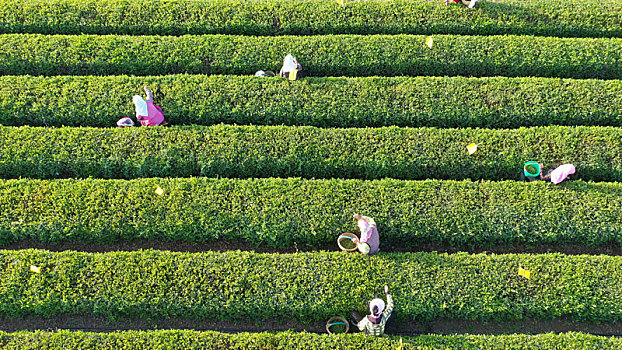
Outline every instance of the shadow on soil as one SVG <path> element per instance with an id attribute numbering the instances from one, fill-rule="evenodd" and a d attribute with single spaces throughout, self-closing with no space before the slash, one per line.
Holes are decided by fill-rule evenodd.
<path id="1" fill-rule="evenodd" d="M 38 330 L 52 330 L 63 329 L 102 332 L 110 332 L 122 330 L 175 329 L 210 330 L 225 332 L 251 332 L 292 330 L 319 333 L 325 333 L 325 324 L 321 322 L 313 322 L 307 325 L 292 320 L 270 321 L 257 322 L 248 320 L 244 321 L 206 321 L 186 319 L 149 320 L 143 319 L 109 321 L 108 319 L 87 315 L 62 315 L 49 318 L 37 317 L 15 318 L 0 317 L 0 330 L 5 331 Z M 554 320 L 536 320 L 532 319 L 498 322 L 473 321 L 450 319 L 440 319 L 429 322 L 403 321 L 387 326 L 387 334 L 415 335 L 420 334 L 511 334 L 515 333 L 534 334 L 552 332 L 556 333 L 573 331 L 604 335 L 622 335 L 622 323 L 609 323 L 597 324 L 582 322 L 577 322 L 563 318 Z"/>
<path id="2" fill-rule="evenodd" d="M 74 242 L 49 243 L 31 239 L 0 245 L 0 249 L 16 250 L 27 249 L 42 249 L 52 251 L 65 251 L 69 250 L 88 252 L 131 251 L 150 249 L 183 252 L 226 251 L 232 250 L 253 251 L 260 253 L 290 253 L 321 250 L 328 251 L 334 251 L 338 250 L 337 244 L 321 245 L 314 248 L 300 247 L 276 248 L 265 246 L 256 246 L 248 242 L 240 241 L 222 241 L 207 243 L 175 242 L 171 241 L 130 241 L 100 244 L 94 243 Z M 439 244 L 429 244 L 419 245 L 417 249 L 407 248 L 388 242 L 381 242 L 381 252 L 441 252 L 454 253 L 458 252 L 503 254 L 514 253 L 532 253 L 536 254 L 551 253 L 561 253 L 569 255 L 578 255 L 582 254 L 595 255 L 603 254 L 613 256 L 622 256 L 622 247 L 616 244 L 603 245 L 594 247 L 578 244 L 541 245 L 535 246 L 500 245 L 484 248 L 462 248 Z"/>

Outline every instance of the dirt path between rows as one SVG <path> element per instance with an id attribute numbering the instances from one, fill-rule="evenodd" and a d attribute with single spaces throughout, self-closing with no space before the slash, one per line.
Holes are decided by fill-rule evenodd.
<path id="1" fill-rule="evenodd" d="M 312 251 L 319 250 L 334 251 L 339 248 L 334 244 L 319 246 L 313 249 L 303 247 L 277 248 L 262 246 L 255 246 L 247 242 L 239 241 L 221 241 L 209 243 L 197 243 L 162 241 L 130 241 L 100 244 L 77 242 L 46 243 L 33 239 L 29 239 L 5 245 L 0 245 L 0 249 L 16 250 L 33 248 L 54 251 L 64 251 L 69 250 L 89 252 L 134 251 L 142 249 L 167 250 L 181 252 L 224 251 L 234 250 L 253 251 L 261 253 L 293 253 L 303 251 Z M 416 249 L 405 248 L 401 246 L 384 242 L 381 246 L 381 252 L 430 252 L 434 251 L 452 253 L 462 251 L 472 253 L 481 253 L 485 252 L 498 254 L 517 253 L 534 253 L 539 254 L 555 252 L 571 255 L 587 254 L 592 255 L 598 255 L 603 254 L 613 256 L 622 256 L 622 247 L 613 244 L 602 246 L 593 247 L 577 244 L 543 245 L 535 246 L 511 246 L 499 245 L 487 248 L 457 248 L 439 244 L 431 244 L 421 245 Z"/>
<path id="2" fill-rule="evenodd" d="M 214 330 L 225 332 L 247 332 L 292 330 L 325 333 L 325 322 L 313 322 L 307 325 L 292 320 L 269 321 L 258 323 L 254 321 L 242 321 L 238 322 L 226 321 L 206 321 L 183 319 L 153 320 L 142 319 L 109 321 L 103 318 L 85 315 L 80 316 L 72 315 L 70 316 L 57 316 L 49 318 L 37 317 L 27 317 L 23 319 L 0 317 L 0 330 L 7 331 L 32 330 L 48 330 L 67 329 L 98 332 L 108 332 L 122 330 L 175 329 Z M 622 323 L 615 323 L 597 324 L 582 322 L 575 322 L 567 319 L 547 320 L 536 320 L 532 319 L 498 322 L 489 322 L 446 319 L 440 319 L 430 322 L 402 322 L 387 326 L 387 333 L 406 335 L 412 335 L 433 333 L 438 334 L 504 334 L 521 333 L 532 334 L 552 332 L 556 333 L 573 331 L 577 331 L 602 335 L 615 335 L 622 336 Z"/>

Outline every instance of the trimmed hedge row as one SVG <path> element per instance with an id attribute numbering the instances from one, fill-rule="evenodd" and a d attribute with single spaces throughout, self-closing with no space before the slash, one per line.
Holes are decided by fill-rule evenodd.
<path id="1" fill-rule="evenodd" d="M 426 44 L 426 36 L 400 35 L 359 36 L 355 35 L 253 37 L 217 35 L 172 37 L 168 36 L 104 36 L 90 35 L 68 36 L 63 35 L 53 36 L 33 34 L 0 34 L 0 75 L 113 75 L 117 74 L 140 75 L 160 75 L 177 73 L 208 74 L 238 74 L 251 75 L 258 70 L 279 70 L 284 56 L 293 53 L 311 76 L 386 76 L 409 75 L 443 76 L 454 75 L 479 76 L 527 76 L 622 79 L 622 38 L 564 38 L 521 36 L 485 36 L 441 35 L 435 36 L 432 50 Z"/>
<path id="2" fill-rule="evenodd" d="M 525 161 L 536 160 L 543 162 L 546 168 L 569 162 L 576 165 L 578 178 L 596 181 L 622 181 L 622 128 L 606 127 L 539 127 L 510 130 L 409 128 L 324 129 L 312 127 L 234 126 L 218 125 L 209 127 L 93 128 L 62 128 L 0 127 L 0 178 L 48 178 L 87 177 L 110 178 L 173 177 L 205 176 L 210 177 L 287 177 L 376 179 L 388 177 L 411 180 L 431 178 L 440 179 L 518 179 Z M 478 152 L 469 157 L 466 146 L 472 142 L 481 143 Z"/>
<path id="3" fill-rule="evenodd" d="M 152 250 L 131 252 L 85 253 L 70 251 L 58 253 L 33 249 L 14 251 L 0 250 L 0 312 L 7 317 L 60 315 L 65 314 L 91 315 L 117 319 L 142 318 L 176 318 L 210 320 L 267 320 L 272 318 L 302 322 L 322 322 L 335 315 L 344 315 L 354 309 L 364 312 L 371 298 L 383 294 L 382 285 L 388 284 L 396 305 L 397 321 L 429 321 L 442 317 L 472 320 L 568 319 L 591 322 L 618 322 L 622 320 L 620 297 L 622 290 L 622 257 L 600 256 L 567 256 L 559 254 L 533 255 L 509 255 L 414 253 L 380 254 L 372 258 L 357 254 L 317 252 L 278 255 L 236 251 L 225 252 L 179 253 Z M 531 279 L 527 280 L 516 273 L 520 266 L 531 271 Z M 40 268 L 40 273 L 29 272 L 31 264 Z"/>
<path id="4" fill-rule="evenodd" d="M 618 0 L 589 0 L 578 3 L 546 0 L 495 2 L 482 2 L 474 11 L 458 6 L 446 7 L 440 2 L 397 1 L 385 2 L 366 1 L 360 2 L 348 2 L 344 8 L 334 1 L 308 1 L 302 2 L 280 1 L 168 1 L 66 0 L 34 0 L 26 2 L 19 0 L 0 0 L 0 33 L 85 34 L 168 35 L 199 34 L 282 35 L 345 34 L 440 34 L 502 35 L 506 34 L 572 37 L 622 37 L 622 3 Z"/>
<path id="5" fill-rule="evenodd" d="M 496 244 L 535 245 L 570 243 L 589 245 L 612 243 L 622 245 L 622 184 L 596 184 L 577 181 L 558 186 L 544 183 L 427 181 L 413 182 L 394 180 L 367 181 L 348 180 L 254 179 L 248 180 L 191 178 L 186 179 L 94 180 L 0 180 L 0 242 L 5 243 L 32 238 L 46 242 L 70 241 L 104 243 L 117 241 L 152 240 L 195 242 L 240 241 L 279 248 L 335 246 L 336 237 L 343 232 L 358 232 L 351 214 L 358 212 L 374 217 L 378 225 L 383 248 L 391 245 L 406 249 L 418 249 L 423 244 L 438 244 L 456 247 L 488 247 Z M 159 187 L 165 191 L 161 196 L 154 192 Z"/>
<path id="6" fill-rule="evenodd" d="M 523 126 L 548 125 L 589 125 L 622 126 L 622 80 L 581 80 L 538 78 L 393 77 L 353 78 L 309 78 L 293 84 L 283 79 L 260 79 L 255 77 L 178 75 L 174 76 L 142 77 L 112 76 L 98 77 L 64 76 L 60 77 L 0 76 L 0 124 L 19 126 L 113 126 L 120 117 L 135 115 L 131 96 L 142 92 L 142 85 L 149 85 L 154 92 L 156 103 L 164 108 L 167 120 L 174 125 L 187 124 L 211 125 L 221 123 L 274 125 L 311 125 L 320 127 L 409 126 L 512 128 Z"/>
<path id="7" fill-rule="evenodd" d="M 61 331 L 55 332 L 36 331 L 32 332 L 23 331 L 14 333 L 0 332 L 0 343 L 4 349 L 37 350 L 44 348 L 49 350 L 64 349 L 70 344 L 71 348 L 86 350 L 91 349 L 178 349 L 182 350 L 199 349 L 217 349 L 228 350 L 233 348 L 241 350 L 248 349 L 313 349 L 317 350 L 350 349 L 398 349 L 429 350 L 438 349 L 473 350 L 488 349 L 511 350 L 556 350 L 561 349 L 590 350 L 594 349 L 615 350 L 622 347 L 622 340 L 614 337 L 605 337 L 579 333 L 524 335 L 519 334 L 490 336 L 484 335 L 450 335 L 446 336 L 426 335 L 415 337 L 397 337 L 393 336 L 369 337 L 361 333 L 344 335 L 323 335 L 303 332 L 299 333 L 289 331 L 273 333 L 239 333 L 235 334 L 207 331 L 201 332 L 186 330 L 131 331 L 104 333 Z"/>

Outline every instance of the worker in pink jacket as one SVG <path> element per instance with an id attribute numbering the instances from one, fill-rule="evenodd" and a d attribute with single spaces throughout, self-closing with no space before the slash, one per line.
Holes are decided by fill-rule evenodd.
<path id="1" fill-rule="evenodd" d="M 144 89 L 148 98 L 145 100 L 139 95 L 134 95 L 133 100 L 136 111 L 136 118 L 140 121 L 142 126 L 150 126 L 165 125 L 169 124 L 165 121 L 162 109 L 158 106 L 154 105 L 153 100 L 153 96 L 149 88 L 145 86 Z"/>
<path id="2" fill-rule="evenodd" d="M 373 255 L 379 251 L 379 236 L 375 221 L 371 218 L 366 216 L 361 216 L 357 214 L 354 214 L 354 218 L 357 220 L 357 224 L 361 233 L 361 237 L 359 240 L 358 247 L 360 252 L 369 256 Z"/>
<path id="3" fill-rule="evenodd" d="M 548 171 L 548 172 L 545 176 L 544 172 L 544 165 L 541 163 L 536 163 L 535 161 L 531 161 L 526 163 L 525 164 L 519 178 L 523 181 L 532 181 L 543 180 L 547 181 L 550 180 L 554 184 L 558 184 L 569 178 L 573 174 L 575 174 L 576 170 L 575 166 L 572 164 L 563 164 L 559 166 L 554 169 Z"/>

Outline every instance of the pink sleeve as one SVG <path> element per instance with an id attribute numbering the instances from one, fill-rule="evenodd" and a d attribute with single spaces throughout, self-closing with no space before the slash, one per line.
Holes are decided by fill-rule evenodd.
<path id="1" fill-rule="evenodd" d="M 369 229 L 366 234 L 364 241 L 365 242 L 367 242 L 371 237 L 372 231 L 373 230 Z"/>
<path id="2" fill-rule="evenodd" d="M 362 219 L 359 219 L 357 223 L 361 233 L 361 241 L 366 242 L 371 236 L 371 231 L 370 226 L 368 222 Z"/>
<path id="3" fill-rule="evenodd" d="M 361 233 L 363 233 L 367 230 L 369 226 L 367 222 L 365 220 L 361 219 L 357 221 L 357 224 Z"/>

